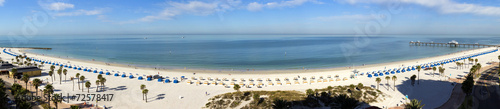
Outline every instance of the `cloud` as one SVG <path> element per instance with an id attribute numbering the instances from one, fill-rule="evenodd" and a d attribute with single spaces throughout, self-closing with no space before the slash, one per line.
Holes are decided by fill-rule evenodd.
<path id="1" fill-rule="evenodd" d="M 247 7 L 247 10 L 252 11 L 259 11 L 265 6 L 256 2 L 252 2 L 254 3 L 250 3 Z"/>
<path id="2" fill-rule="evenodd" d="M 103 8 L 99 8 L 101 9 L 87 10 L 82 9 L 70 12 L 65 12 L 55 13 L 54 16 L 73 16 L 88 15 L 97 15 L 101 14 L 106 10 Z"/>
<path id="3" fill-rule="evenodd" d="M 3 3 L 6 1 L 4 0 L 0 0 L 0 6 L 3 6 Z"/>
<path id="4" fill-rule="evenodd" d="M 247 7 L 247 10 L 252 11 L 258 11 L 263 9 L 261 8 L 275 8 L 288 7 L 292 7 L 301 5 L 307 2 L 310 2 L 318 4 L 322 4 L 324 3 L 314 0 L 290 0 L 288 1 L 275 2 L 271 2 L 263 4 L 262 4 L 255 2 L 249 3 Z"/>
<path id="5" fill-rule="evenodd" d="M 467 14 L 485 15 L 496 16 L 500 16 L 500 7 L 488 6 L 484 6 L 475 4 L 465 3 L 459 3 L 449 0 L 398 0 L 399 2 L 409 4 L 415 4 L 431 8 L 435 8 L 436 9 L 440 12 L 446 14 L 460 13 Z M 362 3 L 385 3 L 398 2 L 394 0 L 347 0 L 345 1 L 351 4 Z"/>
<path id="6" fill-rule="evenodd" d="M 319 17 L 313 18 L 314 20 L 325 21 L 329 21 L 346 20 L 369 20 L 374 19 L 374 17 L 370 15 L 366 15 L 357 14 L 353 15 L 345 15 L 333 16 Z"/>
<path id="7" fill-rule="evenodd" d="M 201 16 L 211 15 L 217 12 L 225 12 L 226 10 L 230 10 L 232 9 L 241 3 L 241 1 L 239 0 L 221 0 L 223 1 L 218 1 L 209 3 L 205 2 L 197 1 L 190 1 L 186 3 L 174 2 L 169 2 L 167 3 L 168 5 L 165 9 L 158 13 L 154 15 L 150 15 L 143 17 L 137 20 L 140 21 L 147 22 L 157 20 L 169 20 L 179 15 L 184 14 L 198 15 Z M 131 23 L 134 21 L 127 21 L 127 23 Z"/>
<path id="8" fill-rule="evenodd" d="M 60 11 L 71 8 L 74 8 L 74 6 L 75 5 L 66 3 L 58 2 L 54 2 L 56 3 L 52 3 L 47 6 L 48 9 L 51 10 Z"/>

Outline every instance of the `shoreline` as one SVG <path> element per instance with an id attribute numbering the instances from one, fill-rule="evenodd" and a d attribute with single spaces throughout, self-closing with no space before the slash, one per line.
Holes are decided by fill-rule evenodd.
<path id="1" fill-rule="evenodd" d="M 81 59 L 73 58 L 48 55 L 35 53 L 26 50 L 35 49 L 37 48 L 19 47 L 2 47 L 5 48 L 11 48 L 18 49 L 20 53 L 24 53 L 37 56 L 39 55 L 54 58 L 65 59 L 71 61 L 83 62 L 101 65 L 105 66 L 118 67 L 132 68 L 136 69 L 155 70 L 165 72 L 191 72 L 196 73 L 200 72 L 212 74 L 215 73 L 231 73 L 254 74 L 275 74 L 298 73 L 305 73 L 326 72 L 337 71 L 348 70 L 352 70 L 368 68 L 382 66 L 386 66 L 400 63 L 417 62 L 418 64 L 418 60 L 424 60 L 434 58 L 451 55 L 461 53 L 477 50 L 483 48 L 475 48 L 468 50 L 464 50 L 451 53 L 442 55 L 438 55 L 421 58 L 405 60 L 385 62 L 372 64 L 366 64 L 362 66 L 344 67 L 323 68 L 319 68 L 309 69 L 307 68 L 303 69 L 299 69 L 267 70 L 256 70 L 248 69 L 248 71 L 239 69 L 240 70 L 225 70 L 203 69 L 199 69 L 193 68 L 193 69 L 186 67 L 186 69 L 166 68 L 161 68 L 149 67 L 131 64 L 110 63 L 96 60 L 97 61 L 92 61 Z M 359 73 L 364 73 L 363 71 Z M 487 48 L 489 47 L 484 47 Z M 393 68 L 388 68 L 391 69 Z"/>
<path id="2" fill-rule="evenodd" d="M 443 65 L 446 70 L 440 77 L 431 70 L 422 70 L 419 75 L 422 85 L 409 85 L 409 77 L 413 75 L 417 75 L 417 71 L 412 71 L 387 75 L 385 76 L 397 76 L 398 79 L 390 84 L 386 84 L 383 80 L 379 85 L 375 81 L 376 76 L 371 78 L 364 75 L 353 76 L 352 69 L 343 70 L 327 71 L 330 69 L 303 71 L 299 72 L 287 73 L 268 71 L 259 71 L 243 73 L 219 72 L 215 73 L 207 71 L 196 72 L 196 74 L 189 69 L 185 70 L 162 72 L 164 71 L 141 68 L 113 66 L 104 65 L 103 62 L 83 61 L 30 54 L 27 55 L 36 59 L 49 60 L 53 62 L 82 66 L 85 68 L 109 70 L 112 74 L 126 75 L 125 77 L 116 76 L 110 75 L 103 75 L 107 80 L 105 93 L 115 94 L 118 101 L 108 102 L 99 102 L 100 105 L 113 106 L 113 108 L 120 108 L 129 109 L 140 108 L 146 105 L 156 108 L 199 108 L 204 106 L 210 98 L 217 95 L 236 91 L 228 84 L 242 84 L 241 91 L 261 91 L 293 90 L 303 92 L 309 89 L 315 89 L 324 88 L 330 86 L 342 86 L 361 83 L 365 86 L 376 88 L 380 87 L 379 90 L 388 95 L 384 100 L 369 104 L 372 106 L 395 106 L 401 103 L 401 98 L 407 95 L 411 98 L 419 99 L 430 108 L 438 107 L 445 103 L 448 97 L 442 95 L 449 95 L 453 87 L 447 82 L 448 78 L 460 78 L 467 74 L 468 69 L 457 69 L 454 63 Z M 415 65 L 475 54 L 499 48 L 488 47 L 464 51 L 421 59 L 408 60 L 388 63 L 367 65 L 363 68 L 355 67 L 361 72 L 384 70 L 384 66 L 389 69 L 398 68 L 403 64 L 406 66 Z M 56 80 L 52 82 L 53 86 L 59 90 L 58 93 L 88 93 L 81 90 L 71 90 L 72 82 L 65 80 L 61 82 L 54 76 Z M 158 81 L 137 80 L 137 76 L 156 75 L 158 74 L 172 80 L 181 77 L 185 78 L 177 83 Z M 68 69 L 68 78 L 78 73 L 86 77 L 86 81 L 92 82 L 98 80 L 94 77 L 98 74 L 87 71 Z M 496 61 L 500 52 L 494 52 L 494 53 L 476 57 L 481 64 L 485 65 L 489 62 Z M 140 88 L 138 87 L 143 84 L 147 85 L 149 92 L 153 97 L 148 97 L 152 101 L 146 103 L 139 99 L 129 99 L 132 98 L 141 98 Z M 48 74 L 32 78 L 38 78 L 50 83 Z M 6 53 L 0 54 L 4 60 L 9 60 L 14 58 Z M 95 85 L 89 88 L 91 93 L 102 93 L 102 91 L 97 91 Z M 45 64 L 42 68 L 42 72 L 48 72 L 51 65 Z M 287 78 L 293 81 L 296 77 L 298 83 L 284 84 Z M 262 85 L 254 85 L 260 79 L 265 80 Z M 18 54 L 21 49 L 15 48 L 10 50 Z M 69 104 L 82 103 L 81 101 L 70 101 Z M 131 75 L 136 78 L 130 78 L 126 77 Z M 389 90 L 395 86 L 396 90 Z M 444 96 L 439 98 L 434 98 L 437 96 Z"/>

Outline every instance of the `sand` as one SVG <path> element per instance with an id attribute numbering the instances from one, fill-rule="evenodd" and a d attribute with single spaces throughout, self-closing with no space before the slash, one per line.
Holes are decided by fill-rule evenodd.
<path id="1" fill-rule="evenodd" d="M 203 108 L 208 99 L 216 95 L 235 91 L 232 87 L 227 88 L 221 85 L 203 85 L 187 84 L 186 82 L 193 77 L 197 78 L 202 77 L 205 79 L 210 78 L 214 79 L 219 78 L 236 79 L 236 85 L 241 82 L 241 78 L 245 79 L 244 84 L 249 84 L 249 78 L 256 80 L 259 78 L 263 80 L 263 85 L 261 89 L 254 86 L 250 88 L 241 88 L 242 91 L 255 90 L 265 90 L 269 91 L 280 90 L 293 90 L 304 91 L 308 89 L 323 88 L 330 86 L 345 85 L 362 83 L 367 86 L 377 87 L 375 78 L 369 78 L 364 75 L 344 81 L 338 81 L 322 83 L 317 83 L 317 79 L 321 76 L 326 79 L 329 74 L 335 80 L 335 75 L 339 75 L 339 79 L 348 78 L 353 74 L 351 69 L 340 68 L 334 69 L 315 69 L 306 71 L 300 70 L 293 70 L 281 71 L 277 70 L 267 71 L 251 71 L 247 72 L 237 71 L 222 71 L 222 72 L 207 70 L 177 69 L 157 70 L 149 68 L 130 67 L 118 64 L 106 65 L 102 62 L 88 61 L 73 59 L 66 59 L 39 55 L 30 53 L 26 53 L 29 57 L 56 62 L 65 63 L 69 61 L 71 65 L 75 65 L 108 70 L 113 74 L 117 71 L 121 72 L 126 72 L 127 78 L 104 75 L 107 80 L 105 86 L 106 91 L 102 92 L 96 92 L 96 87 L 95 83 L 98 74 L 79 70 L 68 69 L 67 79 L 65 82 L 63 74 L 63 82 L 59 83 L 59 75 L 56 74 L 54 83 L 53 84 L 56 89 L 56 93 L 83 94 L 87 94 L 87 87 L 83 92 L 76 87 L 79 86 L 75 84 L 75 91 L 72 91 L 73 83 L 68 79 L 78 73 L 88 78 L 85 80 L 91 82 L 90 93 L 99 94 L 114 94 L 113 101 L 102 101 L 97 104 L 119 109 L 154 108 L 183 108 L 192 109 Z M 395 74 L 399 80 L 395 81 L 397 90 L 393 91 L 393 80 L 389 81 L 390 87 L 385 85 L 387 81 L 383 78 L 379 89 L 384 93 L 390 95 L 390 97 L 386 97 L 384 101 L 370 104 L 370 105 L 382 107 L 391 107 L 402 104 L 404 96 L 408 95 L 410 99 L 417 98 L 427 105 L 423 108 L 435 108 L 446 102 L 450 96 L 454 85 L 446 81 L 448 77 L 455 78 L 463 77 L 468 72 L 468 68 L 462 69 L 456 69 L 456 64 L 452 63 L 444 66 L 446 70 L 444 74 L 449 77 L 435 75 L 431 75 L 432 70 L 420 72 L 420 85 L 411 86 L 409 83 L 409 77 L 414 74 L 417 74 L 417 71 Z M 406 66 L 415 65 L 432 62 L 455 57 L 465 56 L 471 54 L 492 50 L 498 48 L 483 48 L 479 49 L 466 51 L 445 55 L 420 59 L 378 64 L 360 67 L 356 67 L 357 70 L 363 73 L 387 69 L 399 68 L 402 65 Z M 149 75 L 159 74 L 163 76 L 168 76 L 171 81 L 175 77 L 185 76 L 187 79 L 177 84 L 152 81 L 138 80 L 137 78 L 129 79 L 129 73 L 132 73 L 135 77 Z M 485 67 L 487 62 L 496 61 L 500 52 L 496 52 L 489 54 L 477 57 L 482 65 Z M 298 76 L 307 78 L 307 82 L 309 83 L 313 75 L 316 79 L 314 84 L 303 84 L 303 80 L 299 79 L 300 84 L 295 85 L 293 78 Z M 144 83 L 149 91 L 147 103 L 142 100 L 142 94 L 139 86 Z M 49 65 L 42 66 L 44 75 L 31 78 L 51 79 L 46 73 L 51 69 Z M 2 53 L 0 56 L 5 61 L 11 61 L 12 56 Z M 15 48 L 11 48 L 11 52 L 21 53 L 23 49 Z M 274 85 L 270 86 L 266 80 L 267 78 L 271 79 Z M 289 78 L 292 85 L 286 85 L 285 78 Z M 277 85 L 276 78 L 280 78 L 282 85 Z M 71 101 L 68 103 L 81 103 L 81 101 Z M 229 85 L 231 81 L 221 81 Z M 208 80 L 201 81 L 212 83 Z M 198 80 L 192 80 L 193 83 Z M 95 104 L 95 101 L 90 103 Z"/>

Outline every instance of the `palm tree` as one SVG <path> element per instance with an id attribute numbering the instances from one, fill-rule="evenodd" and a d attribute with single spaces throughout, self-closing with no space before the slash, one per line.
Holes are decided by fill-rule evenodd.
<path id="1" fill-rule="evenodd" d="M 478 59 L 476 58 L 475 60 L 475 64 L 477 64 L 478 63 Z"/>
<path id="2" fill-rule="evenodd" d="M 20 79 L 25 82 L 26 86 L 26 89 L 28 89 L 27 84 L 29 82 L 29 78 L 30 78 L 28 74 L 23 74 L 23 77 Z"/>
<path id="3" fill-rule="evenodd" d="M 377 85 L 377 89 L 379 89 L 379 85 L 381 81 L 381 80 L 378 76 L 376 79 Z"/>
<path id="4" fill-rule="evenodd" d="M 475 60 L 471 58 L 467 59 L 469 60 L 469 64 L 470 66 L 470 62 Z"/>
<path id="5" fill-rule="evenodd" d="M 145 101 L 147 102 L 147 93 L 150 91 L 148 89 L 144 89 L 143 91 L 142 89 L 142 92 L 145 96 L 146 97 Z"/>
<path id="6" fill-rule="evenodd" d="M 413 99 L 408 103 L 406 103 L 405 108 L 406 109 L 422 109 L 425 104 L 421 104 L 421 101 L 415 100 L 417 99 Z"/>
<path id="7" fill-rule="evenodd" d="M 61 96 L 58 94 L 54 94 L 53 96 L 55 97 L 52 97 L 53 101 L 54 105 L 55 103 L 56 109 L 58 109 L 58 104 L 57 106 L 58 102 L 61 102 Z"/>
<path id="8" fill-rule="evenodd" d="M 432 77 L 437 69 L 436 68 L 436 67 L 433 67 L 432 71 L 433 69 L 433 72 Z"/>
<path id="9" fill-rule="evenodd" d="M 394 85 L 393 83 L 394 87 L 393 91 L 395 91 L 395 82 L 397 79 L 397 77 L 395 76 L 393 76 L 392 79 L 394 81 Z"/>
<path id="10" fill-rule="evenodd" d="M 140 86 L 141 91 L 142 89 L 143 91 L 146 87 L 146 85 L 142 84 Z M 145 100 L 144 95 L 143 93 L 143 100 Z"/>
<path id="11" fill-rule="evenodd" d="M 445 70 L 445 68 L 441 68 L 440 71 L 440 75 L 443 75 Z"/>
<path id="12" fill-rule="evenodd" d="M 53 94 L 54 90 L 54 88 L 51 84 L 48 84 L 45 86 L 44 93 L 49 96 L 47 97 L 50 98 L 52 97 L 49 95 Z M 50 108 L 50 99 L 46 99 L 48 100 L 48 104 Z"/>
<path id="13" fill-rule="evenodd" d="M 273 102 L 272 108 L 275 109 L 289 109 L 290 107 L 290 105 L 288 105 L 288 101 L 281 99 L 275 99 Z"/>
<path id="14" fill-rule="evenodd" d="M 97 88 L 96 86 L 96 92 L 98 92 L 99 85 L 100 81 L 98 80 L 96 80 L 96 84 Z"/>
<path id="15" fill-rule="evenodd" d="M 64 69 L 63 71 L 64 77 L 65 75 L 65 79 L 66 81 L 67 69 Z"/>
<path id="16" fill-rule="evenodd" d="M 80 91 L 80 82 L 79 77 L 80 79 L 80 73 L 77 73 L 76 76 L 77 81 L 78 80 L 77 84 L 78 82 L 78 87 Z"/>
<path id="17" fill-rule="evenodd" d="M 73 92 L 74 90 L 74 77 L 70 77 L 70 79 L 73 83 Z"/>
<path id="18" fill-rule="evenodd" d="M 416 77 L 416 75 L 413 75 L 410 77 L 412 86 L 414 86 L 415 81 Z"/>
<path id="19" fill-rule="evenodd" d="M 457 68 L 458 70 L 459 68 L 460 62 L 456 62 Z"/>
<path id="20" fill-rule="evenodd" d="M 88 91 L 89 94 L 89 88 L 91 85 L 91 84 L 88 80 L 85 84 L 85 87 L 87 87 Z"/>
<path id="21" fill-rule="evenodd" d="M 476 66 L 477 66 L 477 74 L 479 75 L 481 71 L 480 71 L 482 66 L 481 65 L 479 62 Z"/>
<path id="22" fill-rule="evenodd" d="M 53 71 L 49 71 L 49 75 L 51 78 L 53 84 L 53 79 L 52 76 L 53 78 L 52 74 L 53 76 Z"/>
<path id="23" fill-rule="evenodd" d="M 417 78 L 417 84 L 419 84 L 419 73 L 422 67 L 421 66 L 417 66 L 418 75 Z"/>
<path id="24" fill-rule="evenodd" d="M 36 96 L 39 96 L 37 95 L 38 93 L 38 87 L 41 85 L 42 81 L 40 79 L 36 78 L 32 81 L 34 83 L 32 83 L 36 90 Z"/>
<path id="25" fill-rule="evenodd" d="M 61 73 L 62 75 L 62 70 L 60 68 L 57 72 L 57 73 L 60 77 L 60 85 L 62 81 Z"/>
<path id="26" fill-rule="evenodd" d="M 101 87 L 102 85 L 101 90 L 105 91 L 102 89 L 105 87 L 106 77 L 105 79 L 104 77 L 100 79 L 101 85 Z"/>
<path id="27" fill-rule="evenodd" d="M 54 71 L 55 67 L 54 65 L 51 65 L 50 70 L 53 71 Z"/>
<path id="28" fill-rule="evenodd" d="M 391 86 L 390 85 L 388 82 L 391 78 L 390 76 L 386 76 L 385 79 L 387 80 L 387 85 Z M 386 89 L 389 90 L 389 88 Z"/>
<path id="29" fill-rule="evenodd" d="M 233 89 L 238 91 L 239 93 L 239 89 L 242 88 L 237 84 L 235 84 L 233 88 Z"/>
<path id="30" fill-rule="evenodd" d="M 85 76 L 80 76 L 80 81 L 84 82 L 83 81 L 85 80 Z M 82 93 L 83 91 L 83 86 L 84 86 L 82 82 Z"/>

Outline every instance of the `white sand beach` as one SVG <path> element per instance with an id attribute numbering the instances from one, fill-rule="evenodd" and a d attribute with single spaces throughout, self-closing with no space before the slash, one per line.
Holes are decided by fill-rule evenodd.
<path id="1" fill-rule="evenodd" d="M 26 53 L 27 56 L 36 59 L 60 63 L 75 66 L 83 66 L 87 68 L 97 69 L 105 73 L 109 71 L 113 75 L 103 75 L 107 80 L 104 92 L 96 92 L 96 87 L 95 83 L 98 73 L 88 72 L 66 68 L 68 71 L 67 78 L 61 84 L 59 81 L 59 75 L 55 74 L 55 79 L 53 84 L 56 93 L 82 94 L 87 92 L 86 88 L 83 92 L 77 88 L 78 84 L 75 84 L 75 91 L 72 90 L 73 83 L 68 79 L 78 73 L 86 77 L 86 81 L 91 81 L 90 93 L 97 94 L 114 94 L 112 101 L 104 101 L 98 102 L 98 105 L 103 105 L 116 109 L 135 109 L 147 107 L 149 108 L 172 109 L 198 109 L 204 107 L 210 98 L 216 95 L 236 91 L 231 87 L 227 88 L 222 85 L 211 84 L 213 83 L 230 85 L 233 78 L 235 84 L 243 83 L 244 85 L 255 84 L 249 88 L 245 87 L 241 88 L 242 91 L 255 90 L 265 90 L 269 91 L 280 90 L 293 90 L 304 91 L 308 89 L 324 88 L 328 86 L 346 85 L 362 83 L 366 86 L 376 87 L 375 77 L 369 78 L 365 75 L 359 75 L 352 79 L 350 77 L 353 73 L 353 69 L 346 69 L 314 70 L 304 71 L 300 70 L 290 71 L 257 71 L 249 73 L 228 72 L 218 73 L 217 71 L 189 70 L 157 70 L 149 68 L 141 68 L 129 67 L 125 65 L 107 65 L 101 62 L 97 62 L 58 58 L 36 54 Z M 432 70 L 422 70 L 420 73 L 420 85 L 410 86 L 410 75 L 417 74 L 416 70 L 403 73 L 390 74 L 389 76 L 397 76 L 396 88 L 393 92 L 393 82 L 391 79 L 387 85 L 383 75 L 380 90 L 384 93 L 390 95 L 390 97 L 386 97 L 384 101 L 369 104 L 373 106 L 384 107 L 392 107 L 400 105 L 404 102 L 403 98 L 408 95 L 410 99 L 420 99 L 425 106 L 424 108 L 435 108 L 440 106 L 448 100 L 454 86 L 447 81 L 447 77 L 458 78 L 465 76 L 468 72 L 470 68 L 457 69 L 455 63 L 450 63 L 443 66 L 446 68 L 444 76 L 432 75 Z M 355 68 L 362 73 L 397 68 L 423 64 L 490 51 L 498 49 L 495 47 L 490 48 L 484 48 L 427 58 L 371 65 Z M 158 82 L 157 80 L 149 81 L 136 79 L 140 76 L 144 77 L 157 74 L 168 77 L 171 81 L 182 76 L 186 78 L 178 83 L 172 83 Z M 486 66 L 488 62 L 498 62 L 497 56 L 500 55 L 500 51 L 476 57 L 483 66 Z M 144 83 L 149 91 L 147 103 L 142 100 L 142 94 L 139 86 Z M 14 57 L 2 52 L 0 56 L 4 61 L 10 61 Z M 23 49 L 15 48 L 7 48 L 12 52 L 22 54 Z M 46 64 L 41 68 L 45 74 L 50 70 L 50 65 Z M 50 76 L 42 74 L 43 76 L 34 77 L 30 79 L 37 78 L 50 80 Z M 261 79 L 263 86 L 260 88 L 256 87 L 259 83 L 258 79 Z M 290 80 L 290 85 L 285 81 L 286 77 Z M 132 79 L 128 78 L 131 73 L 135 77 Z M 121 75 L 118 77 L 112 76 L 116 73 Z M 268 78 L 270 79 L 273 85 L 269 85 Z M 69 103 L 82 103 L 77 101 L 72 101 Z M 125 78 L 120 77 L 123 74 L 127 74 Z M 275 79 L 278 78 L 282 85 Z M 223 81 L 224 77 L 229 81 Z M 188 85 L 188 81 L 194 82 Z M 322 77 L 324 80 L 317 81 Z M 296 84 L 294 78 L 298 79 Z M 302 78 L 306 78 L 305 83 Z M 195 84 L 198 80 L 200 84 Z M 208 85 L 203 84 L 207 81 Z M 331 77 L 332 81 L 327 77 Z M 196 80 L 192 80 L 193 76 Z M 252 83 L 250 79 L 254 80 Z"/>

